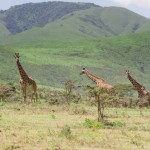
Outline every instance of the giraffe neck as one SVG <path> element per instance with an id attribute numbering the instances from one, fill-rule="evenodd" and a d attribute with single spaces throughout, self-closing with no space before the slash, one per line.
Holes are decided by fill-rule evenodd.
<path id="1" fill-rule="evenodd" d="M 132 84 L 136 89 L 141 89 L 143 86 L 136 81 L 136 80 L 132 78 L 130 74 L 128 74 L 128 78 Z"/>
<path id="2" fill-rule="evenodd" d="M 98 83 L 99 80 L 99 83 L 103 83 L 104 81 L 104 80 L 97 77 L 93 75 L 89 72 L 86 70 L 85 73 L 93 82 Z"/>
<path id="3" fill-rule="evenodd" d="M 27 73 L 25 71 L 19 61 L 20 60 L 17 60 L 17 64 L 20 75 L 22 79 L 27 79 L 28 77 Z"/>
<path id="4" fill-rule="evenodd" d="M 145 95 L 145 91 L 146 91 L 144 86 L 143 86 L 136 81 L 136 80 L 132 78 L 130 74 L 128 74 L 128 78 L 137 91 L 138 93 L 138 97 L 143 97 Z"/>

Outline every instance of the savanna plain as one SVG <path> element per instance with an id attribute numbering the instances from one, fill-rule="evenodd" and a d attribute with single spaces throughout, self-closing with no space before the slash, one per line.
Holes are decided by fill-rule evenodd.
<path id="1" fill-rule="evenodd" d="M 150 111 L 148 108 L 144 108 L 141 113 L 138 108 L 133 109 L 131 108 L 106 108 L 105 113 L 108 124 L 103 124 L 97 121 L 97 107 L 88 105 L 82 102 L 79 104 L 72 103 L 69 105 L 66 104 L 62 105 L 51 105 L 41 101 L 35 102 L 37 103 L 27 105 L 23 103 L 17 102 L 11 102 L 7 103 L 3 102 L 0 103 L 0 150 L 7 150 L 17 149 L 28 150 L 30 149 L 35 150 L 92 150 L 121 149 L 132 150 L 143 149 L 148 150 L 150 146 L 150 133 L 149 135 L 150 127 Z"/>

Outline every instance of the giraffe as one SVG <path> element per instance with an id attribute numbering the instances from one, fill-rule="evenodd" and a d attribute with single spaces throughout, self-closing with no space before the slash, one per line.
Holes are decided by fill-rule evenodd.
<path id="1" fill-rule="evenodd" d="M 14 58 L 15 56 L 17 66 L 20 74 L 21 79 L 20 77 L 19 83 L 22 91 L 22 93 L 24 98 L 24 102 L 26 102 L 27 91 L 28 92 L 32 92 L 31 100 L 32 102 L 33 96 L 35 96 L 35 100 L 37 100 L 37 86 L 35 81 L 30 77 L 29 77 L 25 71 L 20 63 L 19 58 L 20 58 L 19 53 L 15 53 Z"/>
<path id="2" fill-rule="evenodd" d="M 139 107 L 145 106 L 149 105 L 150 107 L 150 93 L 147 91 L 145 87 L 136 81 L 130 74 L 129 70 L 126 70 L 125 72 L 127 76 L 127 77 L 134 87 L 138 93 L 139 103 Z"/>
<path id="3" fill-rule="evenodd" d="M 113 89 L 113 86 L 105 82 L 105 80 L 101 78 L 97 77 L 88 71 L 87 69 L 83 68 L 80 74 L 80 75 L 84 74 L 88 75 L 86 76 L 88 77 L 94 82 L 97 84 L 97 87 L 103 87 L 110 91 L 111 90 Z"/>

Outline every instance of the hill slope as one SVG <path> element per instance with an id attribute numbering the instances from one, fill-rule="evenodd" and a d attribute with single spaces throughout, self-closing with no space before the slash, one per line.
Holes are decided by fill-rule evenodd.
<path id="1" fill-rule="evenodd" d="M 5 26 L 4 22 L 2 21 L 0 21 L 0 38 L 3 38 L 9 35 L 10 33 L 6 27 Z"/>
<path id="2" fill-rule="evenodd" d="M 4 21 L 5 28 L 15 35 L 8 36 L 5 38 L 0 38 L 0 43 L 10 43 L 26 41 L 33 40 L 31 41 L 44 40 L 64 40 L 69 39 L 73 40 L 73 39 L 95 38 L 113 36 L 139 32 L 150 31 L 150 20 L 128 10 L 123 8 L 113 7 L 103 7 L 97 6 L 93 4 L 87 3 L 77 3 L 55 2 L 49 2 L 45 3 L 41 3 L 35 4 L 31 3 L 17 6 L 13 7 L 8 10 L 4 12 L 0 13 L 0 19 Z M 0 28 L 0 34 L 4 30 Z"/>
<path id="3" fill-rule="evenodd" d="M 0 79 L 7 81 L 17 82 L 19 78 L 19 74 L 12 54 L 16 51 L 20 52 L 21 57 L 20 60 L 22 64 L 31 77 L 33 77 L 39 84 L 43 85 L 47 85 L 55 87 L 62 87 L 67 80 L 76 80 L 79 85 L 88 83 L 92 83 L 87 77 L 78 75 L 83 67 L 85 67 L 94 74 L 105 79 L 109 83 L 115 84 L 118 83 L 125 83 L 129 82 L 126 77 L 124 73 L 125 69 L 129 69 L 134 77 L 149 88 L 150 88 L 150 81 L 149 77 L 150 71 L 150 62 L 149 57 L 150 53 L 149 49 L 150 45 L 150 33 L 139 33 L 133 34 L 129 36 L 122 36 L 106 38 L 103 38 L 95 40 L 91 40 L 63 41 L 49 41 L 47 40 L 39 42 L 32 42 L 22 43 L 15 45 L 0 47 L 1 58 L 0 61 L 1 64 L 0 69 Z"/>
<path id="4" fill-rule="evenodd" d="M 42 27 L 46 25 L 47 23 L 52 22 L 60 18 L 65 15 L 70 13 L 76 11 L 87 9 L 91 7 L 99 7 L 95 5 L 90 3 L 79 3 L 61 2 L 44 2 L 42 3 L 29 3 L 12 7 L 9 9 L 5 11 L 1 11 L 0 14 L 1 18 L 6 24 L 7 29 L 13 34 L 14 34 L 30 29 L 34 27 Z"/>

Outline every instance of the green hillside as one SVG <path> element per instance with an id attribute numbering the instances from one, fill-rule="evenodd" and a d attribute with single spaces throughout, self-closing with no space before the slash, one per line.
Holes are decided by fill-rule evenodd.
<path id="1" fill-rule="evenodd" d="M 0 42 L 1 44 L 22 42 L 26 41 L 47 40 L 66 40 L 70 39 L 71 40 L 77 39 L 106 37 L 132 33 L 150 31 L 150 20 L 146 18 L 128 10 L 124 8 L 114 7 L 102 7 L 89 3 L 78 3 L 56 2 L 46 2 L 42 3 L 31 3 L 15 6 L 5 11 L 0 11 Z"/>
<path id="2" fill-rule="evenodd" d="M 67 80 L 76 80 L 78 85 L 93 83 L 84 76 L 80 76 L 79 74 L 82 68 L 85 67 L 98 76 L 102 77 L 109 83 L 115 84 L 120 83 L 127 83 L 128 81 L 123 71 L 128 68 L 135 77 L 138 80 L 149 88 L 150 88 L 149 82 L 150 82 L 149 76 L 150 72 L 149 52 L 150 42 L 150 20 L 123 8 L 113 7 L 100 7 L 90 3 L 80 3 L 50 2 L 48 3 L 41 3 L 35 4 L 31 3 L 13 7 L 5 11 L 0 11 L 0 70 L 0 81 L 13 82 L 18 82 L 19 74 L 13 56 L 14 52 L 20 52 L 22 64 L 30 76 L 34 78 L 41 85 L 46 85 L 56 87 L 62 87 Z M 44 8 L 42 11 L 45 19 L 45 24 L 41 25 L 39 19 L 40 19 L 39 12 L 37 12 Z M 54 11 L 48 11 L 52 6 L 57 9 Z M 22 14 L 25 14 L 25 18 L 21 18 Z M 11 28 L 8 27 L 8 22 Z M 10 17 L 12 20 L 9 22 Z"/>
<path id="3" fill-rule="evenodd" d="M 28 30 L 34 27 L 42 27 L 46 25 L 47 23 L 52 22 L 64 16 L 65 15 L 70 13 L 76 11 L 87 9 L 91 7 L 99 7 L 91 3 L 80 3 L 62 2 L 42 2 L 40 3 L 30 3 L 14 6 L 9 9 L 5 11 L 0 11 L 0 20 L 3 20 L 5 23 L 7 28 L 12 34 L 16 34 L 26 30 Z"/>
<path id="4" fill-rule="evenodd" d="M 149 49 L 150 45 L 150 32 L 145 33 L 132 34 L 127 36 L 122 36 L 106 38 L 103 38 L 95 40 L 86 40 L 62 41 L 51 41 L 47 40 L 43 41 L 22 43 L 3 47 L 0 48 L 1 57 L 0 62 L 1 63 L 0 70 L 0 80 L 10 81 L 13 82 L 17 82 L 19 78 L 19 74 L 17 69 L 13 55 L 14 52 L 20 52 L 21 58 L 21 62 L 30 76 L 34 78 L 39 84 L 43 85 L 47 85 L 55 87 L 62 87 L 67 80 L 76 80 L 78 85 L 92 83 L 86 76 L 80 76 L 79 74 L 82 68 L 85 67 L 94 74 L 103 78 L 109 83 L 115 84 L 120 83 L 129 83 L 124 73 L 125 69 L 129 69 L 134 77 L 149 88 L 150 88 L 149 82 L 150 82 L 149 76 L 150 72 L 150 62 L 149 57 L 150 53 Z"/>
<path id="5" fill-rule="evenodd" d="M 105 8 L 92 6 L 89 8 L 84 10 L 76 11 L 75 11 L 64 16 L 52 22 L 48 23 L 43 27 L 35 27 L 29 30 L 19 33 L 15 35 L 8 36 L 4 38 L 0 38 L 0 43 L 2 44 L 11 43 L 15 43 L 27 41 L 31 41 L 52 40 L 67 40 L 82 39 L 89 38 L 87 39 L 96 38 L 114 36 L 126 34 L 139 32 L 150 31 L 150 21 L 147 19 L 130 11 L 126 9 L 114 7 Z"/>
<path id="6" fill-rule="evenodd" d="M 0 21 L 0 38 L 2 38 L 2 39 L 10 34 L 10 33 L 6 27 L 5 28 L 4 22 Z"/>

